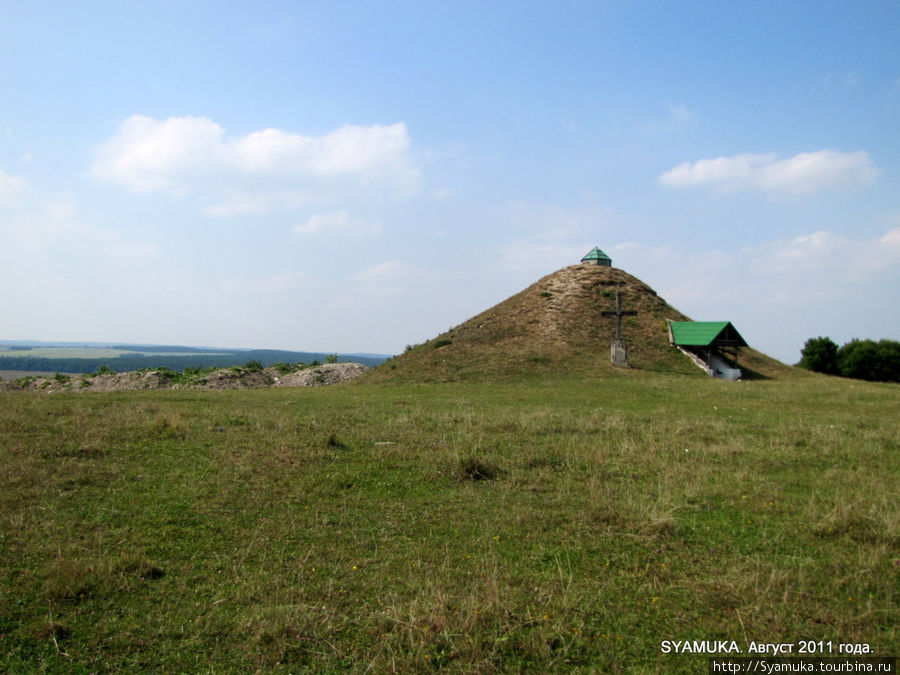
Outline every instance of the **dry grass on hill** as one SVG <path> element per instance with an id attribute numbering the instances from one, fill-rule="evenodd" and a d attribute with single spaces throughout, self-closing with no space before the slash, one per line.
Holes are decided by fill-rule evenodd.
<path id="1" fill-rule="evenodd" d="M 615 310 L 616 292 L 623 292 L 623 309 L 638 311 L 637 315 L 623 319 L 623 332 L 629 345 L 630 372 L 670 372 L 701 375 L 700 371 L 684 356 L 669 346 L 666 320 L 691 320 L 671 306 L 644 282 L 618 268 L 580 264 L 567 267 L 543 278 L 524 290 L 467 321 L 379 367 L 369 377 L 376 379 L 420 379 L 426 381 L 441 381 L 483 376 L 503 378 L 522 375 L 589 370 L 594 373 L 624 374 L 609 363 L 609 346 L 615 335 L 616 318 L 601 316 L 603 310 Z M 752 349 L 744 349 L 741 364 L 759 376 L 772 377 L 788 374 L 792 369 Z"/>

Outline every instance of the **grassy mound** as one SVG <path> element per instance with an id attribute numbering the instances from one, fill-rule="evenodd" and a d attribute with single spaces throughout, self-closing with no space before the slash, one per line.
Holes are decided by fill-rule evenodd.
<path id="1" fill-rule="evenodd" d="M 675 373 L 702 376 L 702 372 L 683 355 L 669 346 L 666 320 L 691 320 L 669 305 L 648 285 L 620 269 L 582 264 L 567 267 L 543 278 L 528 288 L 445 333 L 383 364 L 368 376 L 371 380 L 440 381 L 475 379 L 505 379 L 561 373 L 601 374 L 612 377 L 629 375 L 609 363 L 609 348 L 615 335 L 616 319 L 600 315 L 603 310 L 615 310 L 616 292 L 623 292 L 623 306 L 639 314 L 623 319 L 623 332 L 629 344 L 630 373 Z M 750 376 L 765 377 L 785 376 L 795 370 L 750 348 L 742 351 L 741 364 Z"/>

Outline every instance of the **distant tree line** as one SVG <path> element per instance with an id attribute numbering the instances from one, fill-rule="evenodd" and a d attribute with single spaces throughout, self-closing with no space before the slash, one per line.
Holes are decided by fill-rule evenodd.
<path id="1" fill-rule="evenodd" d="M 126 351 L 136 351 L 148 353 L 183 353 L 187 354 L 198 353 L 209 354 L 212 350 L 207 348 L 197 347 L 189 347 L 169 345 L 113 345 L 109 348 Z"/>
<path id="2" fill-rule="evenodd" d="M 799 366 L 815 372 L 871 381 L 890 382 L 900 382 L 900 342 L 884 339 L 879 341 L 854 339 L 840 347 L 828 337 L 808 338 L 801 352 L 801 359 Z"/>
<path id="3" fill-rule="evenodd" d="M 260 367 L 289 362 L 338 362 L 338 356 L 334 354 L 283 351 L 279 350 L 247 350 L 221 354 L 173 355 L 159 354 L 151 355 L 127 354 L 111 358 L 60 358 L 17 356 L 0 356 L 0 370 L 21 371 L 38 371 L 68 373 L 98 373 L 103 367 L 118 372 L 165 368 L 178 372 L 188 369 L 224 368 L 258 362 Z M 371 366 L 381 364 L 383 358 L 353 356 L 353 360 Z M 348 357 L 340 357 L 345 362 Z"/>

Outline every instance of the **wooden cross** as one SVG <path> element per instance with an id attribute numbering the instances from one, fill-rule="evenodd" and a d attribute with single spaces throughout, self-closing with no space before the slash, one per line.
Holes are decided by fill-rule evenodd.
<path id="1" fill-rule="evenodd" d="M 601 316 L 616 316 L 617 320 L 616 327 L 616 339 L 620 341 L 623 337 L 622 332 L 622 317 L 637 315 L 638 311 L 626 311 L 622 309 L 622 292 L 616 292 L 616 311 L 602 311 Z"/>

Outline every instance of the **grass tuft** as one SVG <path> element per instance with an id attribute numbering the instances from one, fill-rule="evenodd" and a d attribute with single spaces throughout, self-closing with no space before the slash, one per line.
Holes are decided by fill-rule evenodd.
<path id="1" fill-rule="evenodd" d="M 62 640 L 68 638 L 72 632 L 69 627 L 61 623 L 50 620 L 45 623 L 38 631 L 36 636 L 40 639 L 45 639 Z"/>
<path id="2" fill-rule="evenodd" d="M 325 444 L 326 448 L 338 450 L 351 450 L 350 446 L 342 440 L 334 433 L 330 433 L 327 439 Z"/>
<path id="3" fill-rule="evenodd" d="M 469 457 L 460 460 L 459 473 L 463 479 L 477 481 L 490 480 L 490 481 L 498 479 L 503 473 L 502 469 L 497 465 L 493 463 L 473 457 Z"/>

